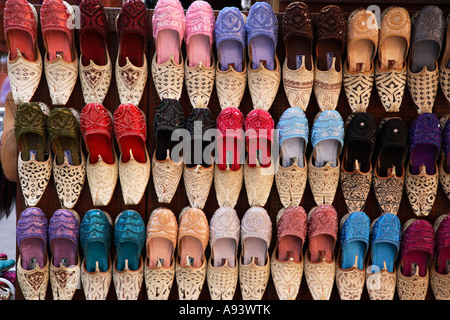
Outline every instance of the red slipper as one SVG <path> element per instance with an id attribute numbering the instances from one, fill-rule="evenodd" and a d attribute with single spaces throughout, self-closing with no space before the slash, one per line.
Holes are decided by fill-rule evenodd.
<path id="1" fill-rule="evenodd" d="M 253 109 L 247 116 L 245 120 L 245 127 L 246 147 L 248 154 L 248 165 L 255 168 L 258 164 L 262 167 L 269 167 L 271 164 L 271 150 L 274 131 L 274 120 L 268 111 L 261 109 Z"/>
<path id="2" fill-rule="evenodd" d="M 222 110 L 216 121 L 217 132 L 218 150 L 219 157 L 218 158 L 218 166 L 220 170 L 225 170 L 228 168 L 235 172 L 240 169 L 242 163 L 241 158 L 241 151 L 243 150 L 244 136 L 243 126 L 244 122 L 244 117 L 242 113 L 239 109 L 230 107 Z"/>

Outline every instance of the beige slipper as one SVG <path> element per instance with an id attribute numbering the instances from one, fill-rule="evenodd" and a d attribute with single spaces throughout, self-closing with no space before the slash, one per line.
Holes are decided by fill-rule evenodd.
<path id="1" fill-rule="evenodd" d="M 307 166 L 300 167 L 295 163 L 288 167 L 278 166 L 278 170 L 276 170 L 275 179 L 277 189 L 281 202 L 286 209 L 290 206 L 298 206 L 302 199 L 307 182 L 308 171 Z M 304 163 L 306 163 L 306 156 L 304 159 Z"/>
<path id="2" fill-rule="evenodd" d="M 220 70 L 219 66 L 219 62 L 216 63 L 216 77 L 215 82 L 217 94 L 219 100 L 219 104 L 222 109 L 229 107 L 239 108 L 241 102 L 245 92 L 247 81 L 247 64 L 244 58 L 243 66 L 243 70 L 239 72 L 231 68 L 225 71 Z"/>
<path id="3" fill-rule="evenodd" d="M 161 161 L 156 159 L 156 154 L 154 151 L 152 159 L 152 172 L 153 182 L 158 199 L 158 203 L 170 203 L 173 197 L 177 190 L 183 171 L 183 161 L 181 158 L 178 162 L 174 162 L 170 157 L 170 152 L 168 149 L 167 154 L 167 158 Z"/>
<path id="4" fill-rule="evenodd" d="M 151 70 L 152 76 L 155 87 L 160 100 L 167 99 L 173 99 L 178 100 L 180 99 L 183 87 L 184 75 L 184 64 L 183 57 L 184 56 L 180 55 L 180 64 L 177 64 L 174 59 L 173 56 L 165 62 L 161 64 L 157 64 L 156 59 L 156 51 L 152 59 Z"/>
<path id="5" fill-rule="evenodd" d="M 242 188 L 244 177 L 244 169 L 242 165 L 238 170 L 220 170 L 216 163 L 214 171 L 214 182 L 215 190 L 217 201 L 220 207 L 227 207 L 234 208 L 237 202 Z"/>
<path id="6" fill-rule="evenodd" d="M 249 62 L 248 69 L 248 85 L 251 97 L 252 103 L 254 109 L 258 109 L 269 110 L 271 107 L 276 97 L 281 79 L 281 73 L 280 64 L 277 56 L 275 54 L 275 67 L 273 71 L 267 69 L 261 64 L 259 68 L 255 69 L 251 69 L 252 62 Z"/>

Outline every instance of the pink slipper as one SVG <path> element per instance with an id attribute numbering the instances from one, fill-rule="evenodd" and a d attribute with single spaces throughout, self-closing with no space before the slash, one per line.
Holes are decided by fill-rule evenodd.
<path id="1" fill-rule="evenodd" d="M 197 0 L 191 4 L 186 13 L 186 31 L 185 38 L 187 57 L 189 67 L 195 67 L 202 61 L 203 66 L 208 68 L 212 66 L 212 52 L 214 36 L 215 19 L 213 11 L 209 3 L 205 1 Z"/>
<path id="2" fill-rule="evenodd" d="M 308 231 L 310 260 L 313 262 L 320 262 L 324 257 L 327 262 L 334 260 L 333 254 L 337 236 L 338 228 L 337 213 L 332 205 L 319 205 L 311 210 L 308 216 Z"/>
<path id="3" fill-rule="evenodd" d="M 152 18 L 153 30 L 153 36 L 156 48 L 157 63 L 160 64 L 164 63 L 169 60 L 172 56 L 176 64 L 180 64 L 181 58 L 181 46 L 185 31 L 185 16 L 182 5 L 179 0 L 161 0 L 157 2 Z"/>

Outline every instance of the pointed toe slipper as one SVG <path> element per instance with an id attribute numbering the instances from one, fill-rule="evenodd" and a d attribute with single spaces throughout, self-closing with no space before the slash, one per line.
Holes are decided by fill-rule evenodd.
<path id="1" fill-rule="evenodd" d="M 448 126 L 448 115 L 443 117 L 442 117 L 440 121 L 441 125 L 442 141 L 442 150 L 439 165 L 439 178 L 440 184 L 442 188 L 448 199 L 450 199 L 450 152 L 450 126 Z"/>
<path id="2" fill-rule="evenodd" d="M 444 95 L 448 103 L 450 104 L 450 15 L 447 15 L 446 22 L 446 36 L 444 42 L 445 42 L 445 46 L 439 67 L 439 79 L 441 88 Z"/>
<path id="3" fill-rule="evenodd" d="M 178 226 L 176 218 L 173 212 L 169 209 L 161 207 L 152 211 L 147 225 L 146 236 L 146 244 L 147 256 L 144 273 L 148 300 L 167 300 L 170 293 L 175 275 L 175 250 L 177 243 Z"/>
<path id="4" fill-rule="evenodd" d="M 47 245 L 48 239 L 47 235 L 48 221 L 43 211 L 36 207 L 31 207 L 26 209 L 21 213 L 17 223 L 16 233 L 19 255 L 17 263 L 17 279 L 21 290 L 26 300 L 43 300 L 45 299 L 49 278 L 49 260 L 47 254 Z"/>
<path id="5" fill-rule="evenodd" d="M 280 162 L 276 171 L 275 178 L 276 185 L 280 200 L 284 207 L 294 206 L 298 206 L 301 202 L 307 181 L 307 166 L 305 153 L 308 144 L 309 130 L 308 121 L 302 109 L 297 107 L 290 107 L 281 116 L 277 125 L 280 150 Z"/>
<path id="6" fill-rule="evenodd" d="M 299 206 L 292 206 L 286 209 L 282 208 L 279 213 L 277 219 L 277 242 L 271 258 L 271 274 L 273 279 L 277 294 L 280 300 L 295 300 L 298 294 L 303 274 L 304 263 L 303 258 L 303 247 L 305 243 L 307 231 L 307 215 L 305 210 Z"/>
<path id="7" fill-rule="evenodd" d="M 405 187 L 409 202 L 416 216 L 428 216 L 433 207 L 436 198 L 439 181 L 439 172 L 437 164 L 437 159 L 441 151 L 441 137 L 440 124 L 438 119 L 433 113 L 425 113 L 419 115 L 414 121 L 410 128 L 410 158 L 406 170 Z"/>
<path id="8" fill-rule="evenodd" d="M 210 221 L 210 241 L 211 255 L 208 262 L 207 273 L 207 279 L 209 291 L 212 300 L 232 300 L 238 283 L 238 259 L 237 255 L 239 242 L 240 230 L 240 222 L 235 210 L 229 207 L 224 207 L 216 210 Z"/>
<path id="9" fill-rule="evenodd" d="M 17 165 L 19 181 L 26 205 L 31 206 L 37 205 L 45 191 L 51 177 L 52 169 L 52 157 L 49 146 L 47 135 L 47 121 L 49 114 L 49 109 L 45 108 L 41 108 L 42 103 L 23 103 L 18 107 L 14 123 L 14 130 L 19 152 Z"/>

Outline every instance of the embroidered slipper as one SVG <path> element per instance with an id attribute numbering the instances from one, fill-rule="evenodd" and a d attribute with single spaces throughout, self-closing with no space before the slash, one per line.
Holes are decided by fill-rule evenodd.
<path id="1" fill-rule="evenodd" d="M 103 105 L 96 103 L 91 103 L 83 107 L 80 118 L 80 128 L 88 153 L 86 164 L 86 173 L 93 204 L 95 206 L 105 206 L 109 204 L 115 189 L 118 177 L 118 161 L 114 146 L 113 137 L 113 119 L 111 114 Z"/>
<path id="2" fill-rule="evenodd" d="M 47 234 L 48 228 L 48 221 L 43 211 L 35 206 L 24 210 L 19 217 L 16 230 L 19 255 L 17 263 L 17 279 L 21 290 L 26 300 L 44 300 L 46 294 L 49 277 L 49 260 L 47 254 L 47 244 L 48 238 Z"/>
<path id="3" fill-rule="evenodd" d="M 333 5 L 329 5 L 321 9 L 314 21 L 315 51 L 316 55 L 314 81 L 314 91 L 320 110 L 332 110 L 336 109 L 342 85 L 342 57 L 345 47 L 345 42 L 347 30 L 347 25 L 341 9 Z"/>
<path id="4" fill-rule="evenodd" d="M 261 109 L 268 110 L 272 105 L 277 93 L 281 78 L 281 71 L 278 58 L 276 54 L 276 50 L 278 39 L 278 21 L 272 8 L 268 3 L 262 2 L 256 2 L 250 9 L 246 24 L 248 53 L 249 57 L 248 78 L 248 84 L 254 109 Z"/>
<path id="5" fill-rule="evenodd" d="M 158 95 L 161 100 L 166 99 L 174 99 L 179 100 L 182 92 L 184 76 L 184 62 L 181 47 L 185 31 L 185 15 L 180 1 L 176 0 L 164 0 L 157 2 L 152 16 L 153 36 L 156 50 L 152 60 L 152 65 L 151 70 L 153 79 Z"/>
<path id="6" fill-rule="evenodd" d="M 0 138 L 0 162 L 4 177 L 8 180 L 13 182 L 17 182 L 18 178 L 18 146 L 17 141 L 15 135 L 15 118 L 17 111 L 17 106 L 14 102 L 13 96 L 10 90 L 6 97 L 3 118 L 3 132 Z"/>
<path id="7" fill-rule="evenodd" d="M 438 59 L 440 55 L 443 40 L 445 23 L 443 14 L 440 8 L 436 6 L 428 5 L 423 8 L 411 17 L 412 26 L 411 47 L 408 59 L 408 79 L 407 77 L 408 88 L 416 108 L 419 114 L 423 112 L 432 112 L 437 91 L 439 84 L 439 74 Z"/>
<path id="8" fill-rule="evenodd" d="M 218 159 L 216 162 L 214 173 L 214 184 L 218 203 L 220 207 L 229 207 L 233 208 L 236 204 L 242 187 L 243 179 L 243 168 L 242 163 L 244 162 L 245 146 L 243 124 L 244 126 L 244 115 L 236 108 L 223 108 L 216 121 L 217 133 Z"/>
<path id="9" fill-rule="evenodd" d="M 147 225 L 146 236 L 146 249 L 147 255 L 144 273 L 147 292 L 147 296 L 149 300 L 167 300 L 170 293 L 175 275 L 175 260 L 174 256 L 177 243 L 178 227 L 177 221 L 173 212 L 169 209 L 161 207 L 152 211 Z"/>
<path id="10" fill-rule="evenodd" d="M 286 55 L 283 65 L 283 84 L 285 93 L 291 107 L 298 107 L 305 111 L 308 105 L 313 87 L 314 72 L 313 67 L 313 24 L 311 15 L 308 6 L 302 2 L 292 2 L 286 8 L 282 23 L 282 31 L 284 36 L 284 40 Z"/>
<path id="11" fill-rule="evenodd" d="M 26 206 L 34 206 L 38 204 L 45 191 L 51 176 L 52 168 L 52 157 L 49 146 L 47 134 L 47 119 L 49 115 L 49 110 L 48 106 L 42 103 L 31 102 L 22 104 L 18 107 L 14 124 L 14 131 L 16 138 L 19 151 L 17 166 L 19 179 Z"/>
<path id="12" fill-rule="evenodd" d="M 344 91 L 350 106 L 353 112 L 364 112 L 368 107 L 372 91 L 374 80 L 374 59 L 377 52 L 379 27 L 374 13 L 365 9 L 357 9 L 351 13 L 348 19 L 348 26 L 347 57 L 344 63 L 343 76 Z"/>
<path id="13" fill-rule="evenodd" d="M 314 300 L 329 300 L 334 283 L 335 273 L 335 261 L 334 250 L 337 238 L 338 226 L 337 213 L 333 206 L 327 204 L 314 207 L 308 214 L 308 234 L 309 244 L 306 252 L 305 265 L 305 277 L 310 292 Z"/>
<path id="14" fill-rule="evenodd" d="M 205 152 L 208 147 L 212 136 L 215 132 L 214 128 L 215 124 L 211 111 L 207 108 L 194 108 L 188 118 L 186 124 L 186 128 L 190 134 L 190 148 L 187 152 L 183 152 L 184 160 L 183 178 L 187 196 L 192 207 L 203 208 L 210 192 L 214 174 L 214 169 L 213 156 L 207 158 Z"/>
<path id="15" fill-rule="evenodd" d="M 172 136 L 176 130 L 185 128 L 186 121 L 183 110 L 178 100 L 172 99 L 163 99 L 157 109 L 154 120 L 154 126 L 155 148 L 152 159 L 153 179 L 156 193 L 158 197 L 158 202 L 163 203 L 170 203 L 176 191 L 182 175 L 183 167 L 183 160 L 181 156 L 172 154 L 173 149 L 179 141 L 172 141 Z"/>
<path id="16" fill-rule="evenodd" d="M 397 214 L 400 204 L 403 192 L 405 176 L 405 166 L 408 149 L 408 129 L 405 123 L 401 118 L 395 117 L 386 117 L 380 122 L 377 136 L 376 155 L 376 159 L 373 178 L 373 189 L 377 202 L 382 213 L 388 213 Z"/>
<path id="17" fill-rule="evenodd" d="M 181 300 L 197 300 L 202 290 L 207 271 L 207 263 L 205 254 L 205 250 L 208 244 L 209 230 L 208 221 L 203 211 L 198 208 L 187 207 L 179 214 L 178 223 L 179 227 L 178 232 L 177 257 L 176 262 L 176 276 L 178 291 L 178 298 Z"/>
<path id="18" fill-rule="evenodd" d="M 119 214 L 115 220 L 114 236 L 115 252 L 115 256 L 113 264 L 113 280 L 116 293 L 119 300 L 137 300 L 140 293 L 144 275 L 144 268 L 141 253 L 144 246 L 146 232 L 144 222 L 142 218 L 138 212 L 133 210 L 125 210 Z"/>
<path id="19" fill-rule="evenodd" d="M 436 249 L 433 262 L 430 268 L 430 284 L 436 300 L 446 300 L 450 299 L 450 274 L 449 270 L 450 252 L 450 219 L 448 214 L 443 214 L 436 219 L 433 227 L 435 232 L 435 238 L 436 240 L 435 245 Z"/>
<path id="20" fill-rule="evenodd" d="M 387 8 L 382 12 L 379 37 L 378 50 L 378 57 L 375 66 L 375 82 L 378 94 L 384 108 L 388 112 L 399 112 L 405 89 L 407 79 L 406 60 L 409 50 L 411 31 L 411 23 L 408 11 L 402 7 L 392 6 Z"/>
<path id="21" fill-rule="evenodd" d="M 409 134 L 410 148 L 410 156 L 406 171 L 405 186 L 409 201 L 414 212 L 418 216 L 428 216 L 432 208 L 436 198 L 439 181 L 438 172 L 437 159 L 441 151 L 441 133 L 439 120 L 433 113 L 422 113 L 413 122 L 410 128 Z"/>
<path id="22" fill-rule="evenodd" d="M 450 199 L 450 139 L 450 126 L 447 126 L 449 117 L 449 115 L 445 115 L 440 120 L 441 133 L 442 141 L 442 146 L 439 165 L 439 180 L 442 188 L 448 199 Z"/>
<path id="23" fill-rule="evenodd" d="M 185 40 L 187 57 L 185 63 L 185 71 L 186 87 L 191 104 L 193 108 L 202 107 L 207 107 L 209 102 L 214 84 L 215 72 L 215 62 L 213 52 L 214 31 L 215 21 L 213 10 L 208 2 L 199 0 L 192 3 L 189 7 L 186 13 L 186 29 Z"/>
<path id="24" fill-rule="evenodd" d="M 340 238 L 341 244 L 339 250 L 336 267 L 336 283 L 341 300 L 360 300 L 362 292 L 364 288 L 365 278 L 365 260 L 369 247 L 370 223 L 370 218 L 363 212 L 356 211 L 347 214 L 341 219 L 340 226 Z"/>
<path id="25" fill-rule="evenodd" d="M 372 156 L 375 148 L 376 140 L 376 132 L 377 128 L 374 119 L 370 114 L 363 112 L 351 114 L 347 119 L 343 155 L 340 178 L 341 187 L 346 205 L 349 212 L 361 211 L 364 207 L 372 184 Z"/>
<path id="26" fill-rule="evenodd" d="M 297 206 L 291 206 L 286 209 L 282 208 L 277 216 L 277 242 L 272 254 L 271 263 L 271 274 L 273 279 L 277 294 L 280 300 L 295 300 L 298 294 L 303 274 L 303 247 L 305 243 L 307 231 L 307 215 L 303 207 Z"/>
<path id="27" fill-rule="evenodd" d="M 5 3 L 4 14 L 4 26 L 5 38 L 8 49 L 8 55 L 7 66 L 12 94 L 16 105 L 19 105 L 32 99 L 41 79 L 42 71 L 42 58 L 39 51 L 37 41 L 38 15 L 34 7 L 25 0 L 10 0 Z"/>
<path id="28" fill-rule="evenodd" d="M 53 105 L 66 105 L 72 93 L 78 77 L 78 56 L 75 47 L 73 26 L 75 25 L 75 11 L 68 3 L 62 0 L 44 0 L 40 12 L 41 29 L 46 53 L 44 61 L 44 65 L 45 73 L 50 94 Z"/>
<path id="29" fill-rule="evenodd" d="M 50 248 L 52 253 L 50 268 L 50 282 L 53 296 L 53 300 L 72 300 L 78 286 L 80 277 L 80 258 L 78 250 L 80 219 L 78 215 L 75 211 L 66 209 L 57 209 L 50 220 L 48 232 Z"/>
<path id="30" fill-rule="evenodd" d="M 311 132 L 311 139 L 313 150 L 308 161 L 308 179 L 315 201 L 318 205 L 323 204 L 330 204 L 333 202 L 339 181 L 340 165 L 339 157 L 344 143 L 344 123 L 338 111 L 334 110 L 326 110 L 317 114 Z"/>
<path id="31" fill-rule="evenodd" d="M 239 260 L 239 278 L 240 288 L 243 300 L 261 300 L 265 292 L 269 280 L 270 272 L 270 257 L 268 251 L 272 235 L 272 223 L 268 214 L 264 208 L 257 206 L 253 206 L 247 210 L 241 221 L 241 254 Z"/>
<path id="32" fill-rule="evenodd" d="M 123 5 L 116 19 L 116 25 L 119 41 L 119 46 L 115 69 L 116 82 L 121 104 L 128 103 L 138 106 L 140 102 L 146 85 L 148 74 L 146 51 L 148 32 L 148 13 L 145 4 L 139 0 L 127 0 Z"/>
<path id="33" fill-rule="evenodd" d="M 232 300 L 235 292 L 238 281 L 238 261 L 237 256 L 240 232 L 240 222 L 235 210 L 229 207 L 223 207 L 216 210 L 211 219 L 210 224 L 210 241 L 211 254 L 208 262 L 207 273 L 207 279 L 210 295 L 212 300 Z"/>
<path id="34" fill-rule="evenodd" d="M 444 46 L 445 46 L 440 63 L 439 68 L 439 79 L 442 91 L 448 103 L 450 103 L 450 13 L 446 19 L 446 35 L 445 42 Z"/>
<path id="35" fill-rule="evenodd" d="M 396 286 L 396 268 L 395 263 L 400 248 L 401 228 L 401 224 L 399 219 L 395 214 L 389 213 L 383 213 L 380 217 L 373 221 L 371 225 L 370 236 L 371 248 L 367 263 L 368 267 L 366 270 L 366 287 L 371 300 L 393 300 Z"/>
<path id="36" fill-rule="evenodd" d="M 125 204 L 137 204 L 141 201 L 146 189 L 150 175 L 151 167 L 146 145 L 147 133 L 147 127 L 144 113 L 136 105 L 130 104 L 122 104 L 114 111 L 114 132 L 120 150 L 119 167 L 119 178 L 123 197 Z"/>
<path id="37" fill-rule="evenodd" d="M 110 249 L 112 238 L 112 219 L 106 212 L 96 209 L 91 209 L 84 214 L 80 226 L 80 241 L 84 256 L 81 269 L 81 280 L 86 300 L 105 300 L 109 290 L 112 276 L 112 266 L 110 253 Z"/>
<path id="38" fill-rule="evenodd" d="M 215 40 L 218 58 L 216 65 L 216 88 L 219 100 L 219 104 L 222 109 L 230 107 L 239 108 L 242 99 L 244 94 L 247 80 L 246 38 L 245 22 L 246 16 L 242 14 L 238 8 L 234 7 L 225 7 L 219 13 L 215 25 Z"/>
<path id="39" fill-rule="evenodd" d="M 292 107 L 285 110 L 279 120 L 277 126 L 279 138 L 280 154 L 280 162 L 275 177 L 278 194 L 283 205 L 286 208 L 292 205 L 297 206 L 300 204 L 306 184 L 307 178 L 306 148 L 308 143 L 309 131 L 308 121 L 302 109 L 297 107 Z"/>
<path id="40" fill-rule="evenodd" d="M 77 202 L 82 190 L 85 179 L 86 165 L 81 143 L 81 135 L 79 125 L 80 116 L 77 111 L 71 108 L 63 107 L 51 109 L 47 124 L 50 143 L 54 155 L 53 172 L 57 193 L 62 206 L 70 209 L 74 207 Z"/>
<path id="41" fill-rule="evenodd" d="M 433 226 L 427 220 L 410 219 L 403 225 L 402 236 L 402 240 L 399 264 L 397 270 L 397 290 L 400 300 L 425 300 L 428 288 L 429 280 L 429 268 L 433 259 L 435 242 L 435 236 Z"/>
<path id="42" fill-rule="evenodd" d="M 112 66 L 107 44 L 108 28 L 108 22 L 103 5 L 100 0 L 82 0 L 79 6 L 81 17 L 81 27 L 79 32 L 80 50 L 80 59 L 79 63 L 80 67 L 80 80 L 85 103 L 103 103 L 111 82 L 112 72 Z"/>

